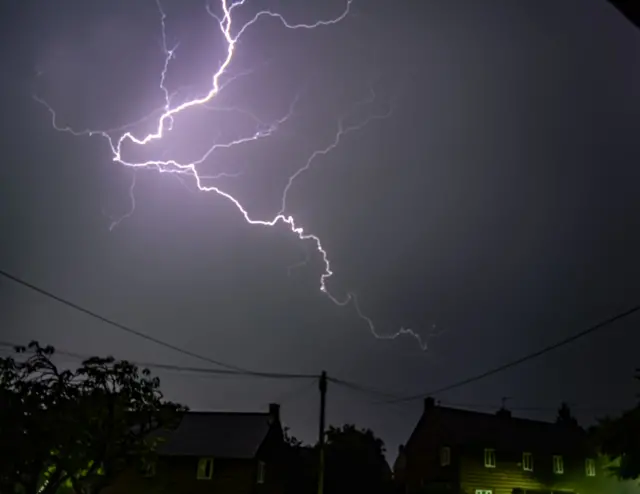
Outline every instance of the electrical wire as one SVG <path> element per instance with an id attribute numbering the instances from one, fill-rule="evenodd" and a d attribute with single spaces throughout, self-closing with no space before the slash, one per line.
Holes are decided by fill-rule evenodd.
<path id="1" fill-rule="evenodd" d="M 262 372 L 256 373 L 250 373 L 226 369 L 216 369 L 166 364 L 154 362 L 134 361 L 126 359 L 122 359 L 139 367 L 146 368 L 191 373 L 210 375 L 267 378 L 278 379 L 317 379 L 319 376 L 312 374 L 286 374 Z M 57 355 L 67 356 L 75 360 L 84 361 L 94 356 L 72 352 L 64 350 L 55 349 L 54 357 Z M 10 342 L 0 341 L 0 347 L 9 348 L 14 348 L 19 345 Z"/>
<path id="2" fill-rule="evenodd" d="M 378 397 L 395 397 L 392 394 L 367 386 L 337 378 L 328 377 L 328 381 L 346 388 L 350 390 Z M 494 411 L 499 408 L 494 404 L 482 403 L 463 403 L 443 401 L 439 400 L 438 404 L 442 406 L 475 411 Z M 590 404 L 586 405 L 570 402 L 569 404 L 572 409 L 591 412 L 607 412 L 624 408 L 623 405 L 605 404 L 596 405 Z M 550 406 L 522 405 L 520 406 L 508 406 L 509 410 L 527 412 L 556 412 L 560 406 Z M 373 405 L 377 402 L 369 402 Z"/>
<path id="3" fill-rule="evenodd" d="M 346 388 L 351 390 L 386 398 L 398 398 L 398 396 L 378 389 L 359 384 L 354 382 L 336 378 L 330 377 L 328 375 L 327 380 L 332 383 Z"/>
<path id="4" fill-rule="evenodd" d="M 215 369 L 165 364 L 154 362 L 127 361 L 140 367 L 178 372 L 220 376 L 239 377 L 256 377 L 263 378 L 263 375 L 253 376 L 242 372 L 224 369 Z M 379 398 L 381 396 L 389 398 L 395 396 L 387 392 L 351 381 L 328 376 L 327 380 L 334 384 L 356 392 L 372 395 Z M 286 392 L 276 401 L 281 404 L 298 398 L 312 389 L 318 381 L 319 376 L 307 376 L 311 381 Z M 481 412 L 491 411 L 497 408 L 494 404 L 482 403 L 463 403 L 443 401 L 438 400 L 438 405 Z M 572 409 L 587 412 L 608 412 L 625 408 L 621 405 L 605 405 L 581 404 L 573 402 L 568 402 Z M 559 406 L 545 406 L 524 405 L 520 406 L 509 406 L 509 410 L 528 412 L 554 412 L 558 410 Z M 85 354 L 56 349 L 53 356 L 60 355 L 76 360 L 83 361 L 92 357 Z M 0 341 L 0 352 L 8 353 L 18 345 L 10 342 Z M 34 353 L 27 350 L 27 353 Z"/>
<path id="5" fill-rule="evenodd" d="M 0 275 L 67 306 L 126 332 L 191 357 L 199 359 L 227 369 L 209 369 L 153 363 L 139 363 L 138 365 L 151 368 L 216 374 L 241 375 L 270 378 L 297 379 L 314 379 L 319 376 L 312 374 L 306 374 L 263 372 L 251 370 L 218 361 L 182 348 L 116 322 L 6 272 L 0 269 Z M 475 382 L 526 362 L 573 342 L 606 327 L 615 322 L 640 311 L 640 304 L 632 308 L 600 322 L 586 329 L 539 350 L 476 375 L 432 391 L 404 397 L 397 397 L 396 395 L 337 378 L 327 378 L 331 382 L 354 390 L 371 393 L 388 398 L 384 403 L 389 404 L 408 402 L 443 393 Z M 57 353 L 83 358 L 79 355 L 61 351 Z M 16 346 L 3 341 L 2 346 Z"/>
<path id="6" fill-rule="evenodd" d="M 534 359 L 586 336 L 604 328 L 639 311 L 640 311 L 640 304 L 636 306 L 602 321 L 584 330 L 534 352 L 481 373 L 443 387 L 427 392 L 386 401 L 387 404 L 399 403 L 412 401 L 443 393 L 475 382 L 521 364 Z"/>
<path id="7" fill-rule="evenodd" d="M 318 377 L 314 375 L 267 372 L 261 372 L 248 369 L 219 361 L 191 351 L 157 338 L 114 321 L 95 312 L 26 281 L 5 271 L 0 269 L 0 275 L 12 281 L 49 298 L 111 326 L 138 337 L 183 354 L 224 368 L 248 375 L 275 378 L 305 378 Z"/>

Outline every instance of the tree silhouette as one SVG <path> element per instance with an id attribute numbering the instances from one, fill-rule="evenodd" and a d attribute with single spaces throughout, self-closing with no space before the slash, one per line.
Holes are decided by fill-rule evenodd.
<path id="1" fill-rule="evenodd" d="M 591 430 L 596 443 L 602 453 L 611 460 L 610 471 L 620 479 L 625 480 L 640 479 L 640 403 L 635 407 L 625 412 L 620 416 L 616 418 L 607 417 L 600 420 L 598 425 Z M 637 370 L 635 378 L 640 380 L 640 370 Z"/>
<path id="2" fill-rule="evenodd" d="M 55 494 L 64 486 L 77 494 L 99 493 L 127 468 L 133 464 L 148 466 L 162 437 L 154 431 L 177 425 L 184 407 L 164 401 L 159 388 L 159 379 L 151 376 L 148 369 L 140 370 L 133 364 L 108 358 L 92 358 L 87 360 L 76 370 L 60 370 L 51 360 L 55 350 L 51 347 L 42 347 L 35 341 L 27 347 L 17 347 L 17 353 L 26 354 L 28 349 L 34 354 L 21 361 L 9 358 L 0 359 L 0 481 L 0 492 L 20 492 L 26 494 Z"/>
<path id="3" fill-rule="evenodd" d="M 353 425 L 346 425 L 340 428 L 330 427 L 326 434 L 325 453 L 325 492 L 332 494 L 352 494 L 356 492 L 365 492 L 369 494 L 379 494 L 391 492 L 392 486 L 391 471 L 384 456 L 385 449 L 382 440 L 376 437 L 370 429 L 358 429 Z M 285 431 L 285 437 L 289 448 L 286 494 L 315 494 L 317 490 L 319 459 L 317 446 L 304 445 Z"/>
<path id="4" fill-rule="evenodd" d="M 299 440 L 290 434 L 289 429 L 285 427 L 284 434 L 286 449 L 285 465 L 286 463 L 285 488 L 285 494 L 314 494 L 317 492 L 318 456 L 316 447 L 304 444 Z"/>
<path id="5" fill-rule="evenodd" d="M 340 428 L 330 427 L 327 433 L 326 466 L 325 480 L 327 491 L 333 494 L 351 494 L 355 492 L 365 492 L 373 494 L 388 492 L 391 487 L 391 471 L 384 455 L 385 449 L 383 441 L 375 436 L 370 429 L 358 429 L 353 425 L 346 425 Z"/>
<path id="6" fill-rule="evenodd" d="M 557 424 L 572 427 L 578 427 L 579 425 L 577 420 L 572 414 L 570 408 L 567 403 L 563 402 L 558 410 L 556 421 Z"/>

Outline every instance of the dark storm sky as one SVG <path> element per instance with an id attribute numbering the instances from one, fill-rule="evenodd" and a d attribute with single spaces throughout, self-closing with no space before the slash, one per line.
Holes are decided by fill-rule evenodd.
<path id="1" fill-rule="evenodd" d="M 640 32 L 603 0 L 354 1 L 353 15 L 337 26 L 293 32 L 265 18 L 242 38 L 231 73 L 254 69 L 223 93 L 221 104 L 241 106 L 270 121 L 284 115 L 296 94 L 300 94 L 294 117 L 270 142 L 217 155 L 205 164 L 212 170 L 243 171 L 245 175 L 223 183 L 256 217 L 265 219 L 276 213 L 286 179 L 314 149 L 326 146 L 333 138 L 338 118 L 375 89 L 376 102 L 359 108 L 354 120 L 395 107 L 392 116 L 350 136 L 297 181 L 289 197 L 289 209 L 306 229 L 322 237 L 335 271 L 329 287 L 340 297 L 353 290 L 381 333 L 388 334 L 407 324 L 428 337 L 435 323 L 438 333 L 424 354 L 411 338 L 377 341 L 350 307 L 338 308 L 319 292 L 320 258 L 281 226 L 271 229 L 247 225 L 231 203 L 213 194 L 194 193 L 192 183 L 150 171 L 136 173 L 136 211 L 110 232 L 110 219 L 128 212 L 132 172 L 112 162 L 105 140 L 55 133 L 46 109 L 31 98 L 36 92 L 57 110 L 60 123 L 78 128 L 110 128 L 136 120 L 163 104 L 158 80 L 163 62 L 158 11 L 153 0 L 95 2 L 10 0 L 0 7 L 2 63 L 0 94 L 3 114 L 0 177 L 0 268 L 127 325 L 213 358 L 253 369 L 330 374 L 402 395 L 438 388 L 554 342 L 640 301 L 639 210 Z M 636 317 L 519 367 L 442 396 L 443 402 L 497 406 L 505 395 L 512 407 L 554 408 L 562 399 L 571 402 L 582 421 L 593 420 L 595 406 L 615 411 L 634 402 L 639 321 Z M 38 339 L 69 351 L 194 366 L 202 363 L 121 332 L 2 279 L 0 283 L 0 339 L 19 342 Z M 166 372 L 160 374 L 167 396 L 197 409 L 262 409 L 269 401 L 282 401 L 284 422 L 308 441 L 316 432 L 317 393 L 313 384 L 205 377 Z M 223 52 L 220 38 L 201 1 L 165 1 L 169 45 L 181 42 L 167 82 L 170 90 L 183 86 L 191 96 L 206 90 Z M 375 429 L 392 451 L 407 438 L 420 412 L 421 402 L 394 406 L 375 404 L 376 397 L 330 386 L 327 415 L 332 425 L 351 421 Z M 238 115 L 213 114 L 182 119 L 184 141 L 175 138 L 164 152 L 182 155 L 202 151 L 218 133 L 229 135 L 243 127 Z M 343 2 L 250 1 L 246 11 L 269 4 L 297 23 L 338 14 Z M 551 419 L 554 411 L 517 411 L 521 415 Z M 302 260 L 310 252 L 309 264 L 288 274 L 287 267 Z"/>

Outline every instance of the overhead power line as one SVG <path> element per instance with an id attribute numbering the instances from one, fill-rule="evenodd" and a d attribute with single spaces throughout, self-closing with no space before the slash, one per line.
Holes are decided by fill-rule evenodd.
<path id="1" fill-rule="evenodd" d="M 215 365 L 244 374 L 265 377 L 303 378 L 318 377 L 310 375 L 267 372 L 261 372 L 248 369 L 216 360 L 210 358 L 183 348 L 129 327 L 112 320 L 82 306 L 26 281 L 3 270 L 0 270 L 0 275 L 12 281 L 49 298 L 100 321 L 125 332 L 172 350 L 183 354 L 209 363 Z"/>
<path id="2" fill-rule="evenodd" d="M 187 374 L 192 373 L 218 376 L 266 378 L 272 377 L 264 373 L 259 375 L 252 375 L 237 371 L 222 369 L 216 369 L 165 364 L 156 362 L 144 362 L 126 359 L 127 361 L 140 367 L 164 370 Z M 327 376 L 327 380 L 333 384 L 343 387 L 350 391 L 372 395 L 378 398 L 396 396 L 387 392 L 351 381 Z M 284 393 L 277 401 L 282 404 L 292 400 L 310 390 L 315 386 L 319 376 L 302 374 L 298 376 L 312 380 Z M 438 401 L 438 405 L 481 412 L 497 410 L 496 404 L 480 403 L 465 403 L 442 401 Z M 608 412 L 624 408 L 624 406 L 616 404 L 610 404 L 606 405 L 582 404 L 570 401 L 569 405 L 573 409 L 585 412 Z M 509 410 L 527 412 L 553 412 L 558 410 L 559 406 L 522 405 L 520 406 L 509 406 Z M 75 360 L 82 361 L 92 357 L 88 355 L 65 350 L 55 349 L 54 356 L 59 355 L 68 357 Z M 0 341 L 0 352 L 6 352 L 15 348 L 19 344 L 4 341 Z M 276 374 L 274 378 L 283 379 L 283 376 Z M 34 352 L 27 350 L 27 354 Z"/>
<path id="3" fill-rule="evenodd" d="M 313 374 L 287 374 L 263 372 L 255 373 L 250 373 L 226 369 L 215 369 L 211 368 L 187 366 L 140 361 L 125 359 L 118 360 L 124 360 L 142 368 L 156 369 L 179 372 L 223 376 L 254 377 L 262 378 L 281 379 L 316 379 L 320 376 Z M 56 348 L 54 355 L 58 355 L 65 356 L 78 361 L 83 361 L 96 356 L 61 350 Z M 12 349 L 20 345 L 15 343 L 0 341 L 0 348 Z"/>
<path id="4" fill-rule="evenodd" d="M 327 380 L 332 383 L 343 387 L 353 391 L 357 391 L 376 396 L 380 397 L 389 398 L 398 398 L 398 395 L 386 392 L 381 390 L 343 379 L 335 378 L 328 376 Z"/>
<path id="5" fill-rule="evenodd" d="M 412 401 L 443 393 L 475 382 L 526 362 L 534 359 L 577 340 L 604 328 L 639 311 L 640 311 L 640 304 L 623 312 L 602 321 L 586 329 L 539 350 L 476 375 L 437 389 L 428 392 L 395 399 L 388 400 L 383 403 L 391 404 Z"/>
<path id="6" fill-rule="evenodd" d="M 126 332 L 186 355 L 187 355 L 227 369 L 210 369 L 153 363 L 139 363 L 140 366 L 170 370 L 215 374 L 242 375 L 271 378 L 298 379 L 315 379 L 319 377 L 314 374 L 264 372 L 251 370 L 218 361 L 182 348 L 116 322 L 8 273 L 0 269 L 0 275 L 67 306 Z M 391 404 L 412 401 L 435 395 L 470 384 L 528 361 L 561 347 L 606 327 L 615 322 L 640 311 L 640 304 L 636 306 L 596 324 L 582 331 L 539 350 L 476 375 L 432 391 L 404 397 L 400 397 L 355 383 L 335 378 L 328 378 L 334 383 L 355 390 L 372 393 L 389 398 L 382 403 Z M 59 351 L 58 353 L 79 358 L 84 358 L 76 353 Z M 9 343 L 5 343 L 0 346 L 16 346 Z"/>
<path id="7" fill-rule="evenodd" d="M 394 397 L 393 394 L 374 388 L 354 382 L 336 378 L 328 377 L 328 381 L 332 383 L 343 387 L 349 390 L 377 397 Z M 438 404 L 446 407 L 450 407 L 475 411 L 494 411 L 498 409 L 498 405 L 486 403 L 466 403 L 442 401 L 438 400 Z M 572 401 L 568 403 L 572 409 L 583 411 L 596 412 L 605 412 L 620 409 L 624 406 L 617 404 L 580 404 Z M 559 409 L 560 403 L 556 406 L 544 405 L 524 405 L 508 406 L 509 410 L 525 412 L 555 412 Z"/>

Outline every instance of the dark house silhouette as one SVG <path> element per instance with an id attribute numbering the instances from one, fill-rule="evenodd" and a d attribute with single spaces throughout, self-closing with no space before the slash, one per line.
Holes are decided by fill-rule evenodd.
<path id="1" fill-rule="evenodd" d="M 282 492 L 284 466 L 282 461 L 284 444 L 283 433 L 279 415 L 279 404 L 270 404 L 268 413 L 206 412 L 187 412 L 175 430 L 163 433 L 164 441 L 158 449 L 157 457 L 148 470 L 132 468 L 126 472 L 104 491 L 109 494 L 145 494 L 149 493 L 184 494 L 216 493 L 243 494 L 268 494 Z"/>
<path id="2" fill-rule="evenodd" d="M 482 494 L 531 494 L 574 493 L 586 494 L 639 492 L 633 484 L 619 482 L 608 475 L 603 462 L 590 445 L 587 433 L 580 426 L 549 423 L 513 417 L 504 407 L 494 414 L 490 414 L 439 406 L 429 397 L 425 402 L 422 415 L 406 445 L 401 448 L 394 466 L 394 476 L 398 493 L 412 494 L 423 493 Z"/>

